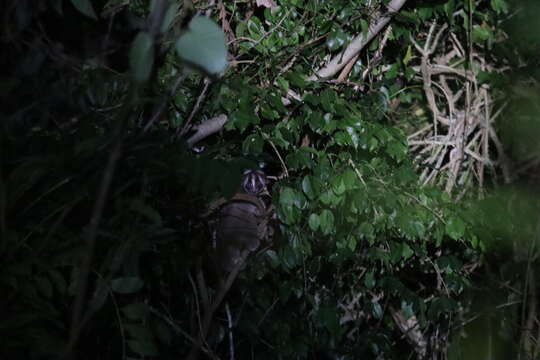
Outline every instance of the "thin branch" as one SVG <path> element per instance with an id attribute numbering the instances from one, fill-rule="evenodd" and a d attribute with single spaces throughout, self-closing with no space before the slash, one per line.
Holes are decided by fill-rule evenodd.
<path id="1" fill-rule="evenodd" d="M 349 159 L 349 163 L 355 172 L 357 176 L 364 186 L 367 187 L 367 186 L 364 180 L 362 175 L 358 169 L 355 164 L 352 160 L 353 159 Z"/>
<path id="2" fill-rule="evenodd" d="M 114 294 L 111 288 L 109 288 L 108 291 L 110 295 L 113 306 L 115 310 L 115 314 L 117 319 L 120 332 L 120 336 L 122 340 L 122 359 L 126 359 L 126 347 L 125 332 L 124 325 L 122 319 L 120 315 L 120 310 Z"/>
<path id="3" fill-rule="evenodd" d="M 0 238 L 4 239 L 5 243 L 0 242 L 0 254 L 4 253 L 3 252 L 5 247 L 7 247 L 6 235 L 7 227 L 6 223 L 7 211 L 7 197 L 6 186 L 3 180 L 4 179 L 3 172 L 3 165 L 4 161 L 3 156 L 0 156 Z M 3 136 L 0 136 L 0 150 L 2 150 L 2 140 Z M 5 154 L 5 152 L 1 151 L 1 153 Z"/>
<path id="4" fill-rule="evenodd" d="M 228 322 L 229 340 L 229 346 L 230 360 L 234 360 L 235 359 L 234 352 L 234 342 L 232 328 L 233 327 L 232 318 L 228 302 L 226 302 L 225 306 L 227 317 Z"/>
<path id="5" fill-rule="evenodd" d="M 180 74 L 176 80 L 168 95 L 165 96 L 161 103 L 156 109 L 151 119 L 147 122 L 142 131 L 143 134 L 147 132 L 150 128 L 162 115 L 166 108 L 169 101 L 177 92 L 178 88 L 186 77 L 187 77 L 187 73 L 183 72 L 185 73 Z"/>
<path id="6" fill-rule="evenodd" d="M 221 130 L 225 124 L 228 120 L 228 118 L 225 114 L 221 114 L 213 118 L 207 120 L 193 127 L 197 131 L 192 136 L 187 139 L 187 143 L 190 148 L 194 146 L 198 142 L 203 139 Z"/>
<path id="7" fill-rule="evenodd" d="M 123 134 L 127 116 L 122 115 L 118 121 L 118 125 L 116 131 L 116 138 L 110 153 L 108 160 L 102 179 L 86 233 L 84 246 L 82 252 L 84 256 L 81 262 L 79 277 L 77 283 L 77 292 L 72 311 L 69 341 L 64 354 L 64 358 L 70 358 L 77 343 L 82 329 L 82 325 L 81 321 L 85 299 L 88 288 L 88 281 L 95 245 L 98 230 L 102 216 L 104 207 L 118 161 L 121 155 L 123 140 Z"/>
<path id="8" fill-rule="evenodd" d="M 194 294 L 196 310 L 197 314 L 197 318 L 199 325 L 199 331 L 202 331 L 203 325 L 202 327 L 201 315 L 201 311 L 199 303 L 199 297 L 197 288 L 193 279 L 190 273 L 188 273 L 188 278 L 192 287 L 192 289 Z M 208 309 L 203 308 L 203 311 L 206 311 Z M 198 335 L 202 337 L 202 333 Z"/>
<path id="9" fill-rule="evenodd" d="M 192 120 L 197 113 L 199 109 L 201 104 L 206 96 L 207 91 L 211 82 L 210 78 L 206 78 L 202 81 L 204 82 L 204 86 L 202 91 L 197 99 L 193 109 L 190 114 L 186 122 L 181 131 L 177 131 L 181 136 L 185 134 L 190 129 L 190 125 Z"/>
<path id="10" fill-rule="evenodd" d="M 390 35 L 392 30 L 392 26 L 388 26 L 385 31 L 383 37 L 380 42 L 379 47 L 369 62 L 367 67 L 366 68 L 363 72 L 361 77 L 364 82 L 365 80 L 370 73 L 372 73 L 373 69 L 377 66 L 378 66 L 382 59 L 382 53 L 385 46 Z"/>
<path id="11" fill-rule="evenodd" d="M 227 277 L 226 281 L 221 283 L 216 296 L 209 309 L 205 313 L 202 327 L 200 330 L 200 336 L 196 344 L 192 348 L 186 359 L 189 360 L 196 360 L 198 357 L 199 350 L 202 344 L 205 340 L 208 333 L 213 316 L 215 312 L 220 305 L 232 285 L 245 262 L 249 254 L 249 250 L 244 250 L 240 256 L 240 260 L 234 267 Z"/>
<path id="12" fill-rule="evenodd" d="M 342 70 L 337 79 L 338 82 L 341 82 L 345 80 L 351 71 L 353 67 L 359 56 L 359 54 L 356 54 L 347 64 Z"/>
<path id="13" fill-rule="evenodd" d="M 308 81 L 314 81 L 320 78 L 327 78 L 333 76 L 339 71 L 357 54 L 388 24 L 392 16 L 399 11 L 406 1 L 407 0 L 393 0 L 387 5 L 388 11 L 379 18 L 377 22 L 372 24 L 369 28 L 368 32 L 365 37 L 363 33 L 354 38 L 344 52 L 337 55 L 324 67 L 308 78 Z"/>
<path id="14" fill-rule="evenodd" d="M 260 43 L 269 35 L 279 28 L 284 21 L 290 14 L 292 12 L 293 8 L 290 8 L 287 12 L 274 27 L 264 34 L 263 35 L 262 37 L 255 42 L 253 43 L 253 47 L 257 46 Z"/>
<path id="15" fill-rule="evenodd" d="M 285 174 L 285 177 L 289 177 L 289 173 L 285 163 L 277 148 L 274 143 L 267 134 L 261 131 L 259 127 L 259 132 L 260 132 L 264 139 L 264 140 L 268 141 L 271 146 L 276 154 L 281 164 L 283 170 L 283 174 Z"/>
<path id="16" fill-rule="evenodd" d="M 285 163 L 277 148 L 271 139 L 267 138 L 269 139 L 267 139 L 273 149 L 278 157 L 279 160 L 281 164 L 283 171 L 283 172 L 287 178 L 289 177 L 289 173 Z"/>
<path id="17" fill-rule="evenodd" d="M 197 271 L 196 275 L 197 285 L 198 286 L 203 308 L 206 309 L 209 307 L 209 296 L 207 290 L 203 272 L 202 267 L 201 261 L 200 258 L 197 264 Z"/>
<path id="18" fill-rule="evenodd" d="M 260 320 L 259 321 L 256 326 L 256 328 L 259 328 L 261 324 L 262 324 L 269 314 L 273 308 L 277 303 L 279 300 L 279 298 L 276 298 L 271 305 L 267 309 Z"/>
<path id="19" fill-rule="evenodd" d="M 181 335 L 188 339 L 192 344 L 196 344 L 196 340 L 192 337 L 175 323 L 170 316 L 168 317 L 161 313 L 153 307 L 149 306 L 149 311 L 167 323 L 176 333 Z M 201 346 L 201 350 L 205 353 L 209 355 L 213 358 L 217 357 L 213 355 L 210 349 L 204 346 Z"/>

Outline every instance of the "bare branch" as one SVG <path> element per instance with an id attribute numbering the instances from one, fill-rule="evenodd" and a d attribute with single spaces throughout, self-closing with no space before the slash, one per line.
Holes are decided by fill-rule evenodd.
<path id="1" fill-rule="evenodd" d="M 77 282 L 77 291 L 72 310 L 71 324 L 70 329 L 69 341 L 64 353 L 63 358 L 69 358 L 72 356 L 84 324 L 82 320 L 85 300 L 88 289 L 88 280 L 90 272 L 99 225 L 101 221 L 104 208 L 108 194 L 116 168 L 117 163 L 121 155 L 123 140 L 123 130 L 128 116 L 123 115 L 118 121 L 114 142 L 103 175 L 86 233 L 83 253 L 84 255 L 81 261 L 79 276 Z"/>
<path id="2" fill-rule="evenodd" d="M 320 78 L 327 78 L 333 76 L 339 71 L 356 55 L 387 25 L 394 14 L 399 11 L 406 1 L 407 0 L 392 0 L 388 6 L 388 12 L 381 16 L 376 23 L 372 24 L 369 28 L 367 35 L 361 34 L 354 38 L 344 52 L 337 55 L 324 67 L 308 78 L 308 81 L 314 81 Z"/>
<path id="3" fill-rule="evenodd" d="M 198 358 L 199 350 L 205 340 L 208 333 L 213 316 L 215 312 L 220 305 L 238 275 L 246 260 L 250 252 L 249 250 L 244 250 L 240 257 L 240 261 L 237 263 L 229 274 L 225 282 L 221 282 L 214 300 L 208 309 L 205 309 L 205 313 L 202 327 L 200 330 L 200 336 L 196 344 L 192 348 L 186 360 L 194 360 Z"/>
<path id="4" fill-rule="evenodd" d="M 188 147 L 192 147 L 199 141 L 221 130 L 225 124 L 228 120 L 227 115 L 221 114 L 213 118 L 207 120 L 193 127 L 193 129 L 196 129 L 196 133 L 187 139 Z"/>
<path id="5" fill-rule="evenodd" d="M 184 135 L 190 128 L 191 121 L 192 121 L 194 117 L 197 113 L 199 109 L 201 104 L 206 96 L 207 91 L 211 82 L 210 78 L 206 78 L 203 80 L 204 84 L 203 89 L 197 99 L 192 111 L 187 119 L 185 124 L 179 133 L 180 135 Z"/>

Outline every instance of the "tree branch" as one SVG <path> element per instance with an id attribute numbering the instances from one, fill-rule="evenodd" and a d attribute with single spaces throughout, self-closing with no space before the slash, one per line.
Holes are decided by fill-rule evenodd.
<path id="1" fill-rule="evenodd" d="M 123 129 L 126 121 L 125 116 L 118 120 L 118 125 L 116 133 L 116 138 L 109 156 L 108 161 L 102 179 L 89 223 L 83 250 L 84 257 L 81 261 L 79 277 L 77 283 L 77 292 L 73 307 L 72 314 L 69 341 L 64 354 L 65 359 L 71 357 L 74 349 L 78 341 L 83 325 L 82 316 L 84 304 L 88 287 L 88 280 L 99 226 L 102 216 L 104 207 L 116 167 L 116 165 L 121 155 L 123 140 Z"/>
<path id="2" fill-rule="evenodd" d="M 199 141 L 221 130 L 225 124 L 228 120 L 227 115 L 221 114 L 213 118 L 207 120 L 193 127 L 193 129 L 196 129 L 196 133 L 187 139 L 188 147 L 192 147 Z"/>
<path id="3" fill-rule="evenodd" d="M 333 76 L 339 71 L 357 54 L 362 50 L 364 46 L 372 40 L 389 22 L 392 16 L 399 11 L 406 1 L 407 0 L 392 0 L 388 6 L 388 12 L 382 15 L 377 22 L 370 26 L 367 35 L 361 34 L 354 38 L 344 52 L 337 55 L 324 67 L 308 78 L 309 81 L 314 81 L 320 78 L 327 78 Z"/>
<path id="4" fill-rule="evenodd" d="M 208 309 L 205 309 L 203 324 L 200 330 L 200 336 L 196 344 L 195 343 L 186 359 L 189 360 L 196 360 L 198 356 L 199 350 L 207 335 L 215 312 L 220 305 L 232 285 L 245 262 L 250 252 L 249 250 L 244 250 L 241 255 L 241 260 L 237 263 L 229 274 L 225 282 L 221 282 L 216 297 Z"/>

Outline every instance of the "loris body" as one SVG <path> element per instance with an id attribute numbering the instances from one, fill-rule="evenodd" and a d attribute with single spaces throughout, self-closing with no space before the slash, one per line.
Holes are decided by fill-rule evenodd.
<path id="1" fill-rule="evenodd" d="M 242 260 L 242 254 L 245 250 L 252 252 L 258 249 L 266 233 L 267 221 L 267 213 L 265 204 L 258 196 L 265 188 L 265 182 L 266 180 L 262 171 L 257 170 L 246 172 L 242 183 L 242 190 L 234 196 L 221 208 L 219 225 L 217 229 L 216 247 L 221 270 L 230 271 Z"/>

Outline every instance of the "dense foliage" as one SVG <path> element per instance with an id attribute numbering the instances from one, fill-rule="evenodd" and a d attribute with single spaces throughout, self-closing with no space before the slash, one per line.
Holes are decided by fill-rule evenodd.
<path id="1" fill-rule="evenodd" d="M 0 355 L 18 358 L 214 358 L 248 359 L 469 358 L 486 355 L 474 345 L 485 341 L 477 327 L 462 327 L 486 307 L 497 309 L 499 298 L 514 304 L 488 316 L 499 322 L 487 331 L 505 339 L 498 354 L 521 348 L 530 359 L 537 355 L 536 332 L 535 272 L 538 204 L 528 200 L 529 190 L 512 191 L 499 185 L 531 178 L 538 161 L 536 93 L 531 91 L 529 67 L 536 65 L 537 37 L 526 44 L 508 44 L 509 25 L 522 7 L 502 0 L 468 1 L 324 1 L 310 0 L 190 2 L 166 1 L 10 0 L 2 24 L 0 157 L 0 251 L 4 263 L 0 276 L 4 318 L 0 326 Z M 216 268 L 215 229 L 219 219 L 211 204 L 237 193 L 243 170 L 263 167 L 269 181 L 265 200 L 272 212 L 268 240 L 235 275 L 227 278 Z M 361 37 L 373 37 L 329 76 L 324 71 Z M 507 107 L 521 112 L 519 127 L 499 115 Z M 518 272 L 527 273 L 526 283 L 506 290 L 496 285 L 505 281 L 520 283 Z M 376 32 L 373 25 L 383 20 L 390 23 Z M 501 255 L 514 248 L 512 261 Z M 508 85 L 527 90 L 508 93 Z M 525 323 L 528 333 L 521 333 L 518 324 Z M 481 286 L 489 278 L 489 291 Z"/>

